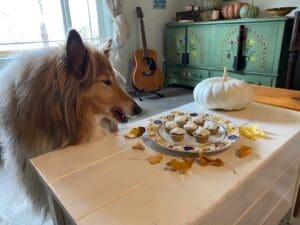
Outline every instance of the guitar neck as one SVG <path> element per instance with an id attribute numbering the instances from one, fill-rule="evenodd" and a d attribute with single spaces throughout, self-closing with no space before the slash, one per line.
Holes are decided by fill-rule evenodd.
<path id="1" fill-rule="evenodd" d="M 145 32 L 143 19 L 140 20 L 141 26 L 142 42 L 143 46 L 144 56 L 147 57 L 148 57 L 148 52 L 146 38 Z"/>

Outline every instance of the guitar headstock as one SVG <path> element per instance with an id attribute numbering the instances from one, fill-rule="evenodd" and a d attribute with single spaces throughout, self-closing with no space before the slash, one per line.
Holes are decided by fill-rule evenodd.
<path id="1" fill-rule="evenodd" d="M 143 19 L 144 15 L 141 7 L 136 7 L 137 16 L 139 19 Z"/>

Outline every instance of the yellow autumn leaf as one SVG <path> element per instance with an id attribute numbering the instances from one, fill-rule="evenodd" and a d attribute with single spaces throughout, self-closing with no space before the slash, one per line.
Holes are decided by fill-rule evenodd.
<path id="1" fill-rule="evenodd" d="M 249 127 L 243 126 L 242 125 L 239 129 L 240 134 L 244 137 L 252 140 L 256 140 L 256 138 L 261 138 L 266 137 L 266 133 L 263 131 L 259 129 L 257 125 L 254 125 Z"/>
<path id="2" fill-rule="evenodd" d="M 156 164 L 160 163 L 163 157 L 163 154 L 156 154 L 154 155 L 149 155 L 148 158 L 148 162 L 152 164 Z"/>
<path id="3" fill-rule="evenodd" d="M 143 127 L 136 127 L 132 128 L 129 132 L 124 135 L 126 138 L 133 138 L 140 137 L 145 132 L 145 128 Z"/>
<path id="4" fill-rule="evenodd" d="M 145 150 L 145 148 L 143 144 L 139 141 L 135 143 L 132 147 L 132 149 L 139 150 Z"/>
<path id="5" fill-rule="evenodd" d="M 247 156 L 252 153 L 252 147 L 246 146 L 247 145 L 243 145 L 239 148 L 239 152 L 238 156 L 241 158 L 243 158 Z"/>
<path id="6" fill-rule="evenodd" d="M 167 165 L 170 169 L 174 171 L 178 171 L 182 173 L 184 173 L 190 169 L 191 168 L 194 161 L 194 159 L 192 158 L 182 158 L 182 161 L 180 161 L 176 159 L 171 159 L 167 164 Z"/>
<path id="7" fill-rule="evenodd" d="M 217 166 L 222 166 L 224 165 L 224 161 L 218 158 L 217 159 L 213 159 L 206 156 L 202 154 L 201 154 L 199 158 L 199 164 L 202 166 L 212 165 Z"/>

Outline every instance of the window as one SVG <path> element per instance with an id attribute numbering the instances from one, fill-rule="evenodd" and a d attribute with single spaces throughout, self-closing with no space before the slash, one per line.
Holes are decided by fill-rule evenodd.
<path id="1" fill-rule="evenodd" d="M 0 12 L 0 52 L 33 48 L 37 48 L 45 46 L 52 46 L 65 41 L 65 36 L 70 28 L 75 28 L 85 40 L 97 43 L 101 42 L 112 34 L 112 20 L 106 9 L 105 1 L 101 0 L 25 0 L 0 0 L 1 7 Z"/>

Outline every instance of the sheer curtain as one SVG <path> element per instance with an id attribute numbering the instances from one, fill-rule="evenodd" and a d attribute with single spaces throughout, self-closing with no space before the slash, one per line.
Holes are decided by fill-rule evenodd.
<path id="1" fill-rule="evenodd" d="M 113 17 L 114 23 L 114 43 L 117 48 L 123 45 L 127 39 L 127 38 L 129 31 L 129 26 L 127 21 L 125 17 L 122 13 L 123 9 L 123 0 L 106 0 L 107 7 L 111 16 Z"/>
<path id="2" fill-rule="evenodd" d="M 116 49 L 110 57 L 113 63 L 114 70 L 116 74 L 118 79 L 123 86 L 126 86 L 127 82 L 127 80 L 121 72 L 120 74 L 119 68 L 121 63 L 119 54 L 120 54 L 119 48 L 123 47 L 122 46 L 126 41 L 128 36 L 129 30 L 129 26 L 127 21 L 124 15 L 122 14 L 123 10 L 123 0 L 106 0 L 106 5 L 108 9 L 109 13 L 113 19 L 114 27 L 113 35 L 114 47 Z"/>

